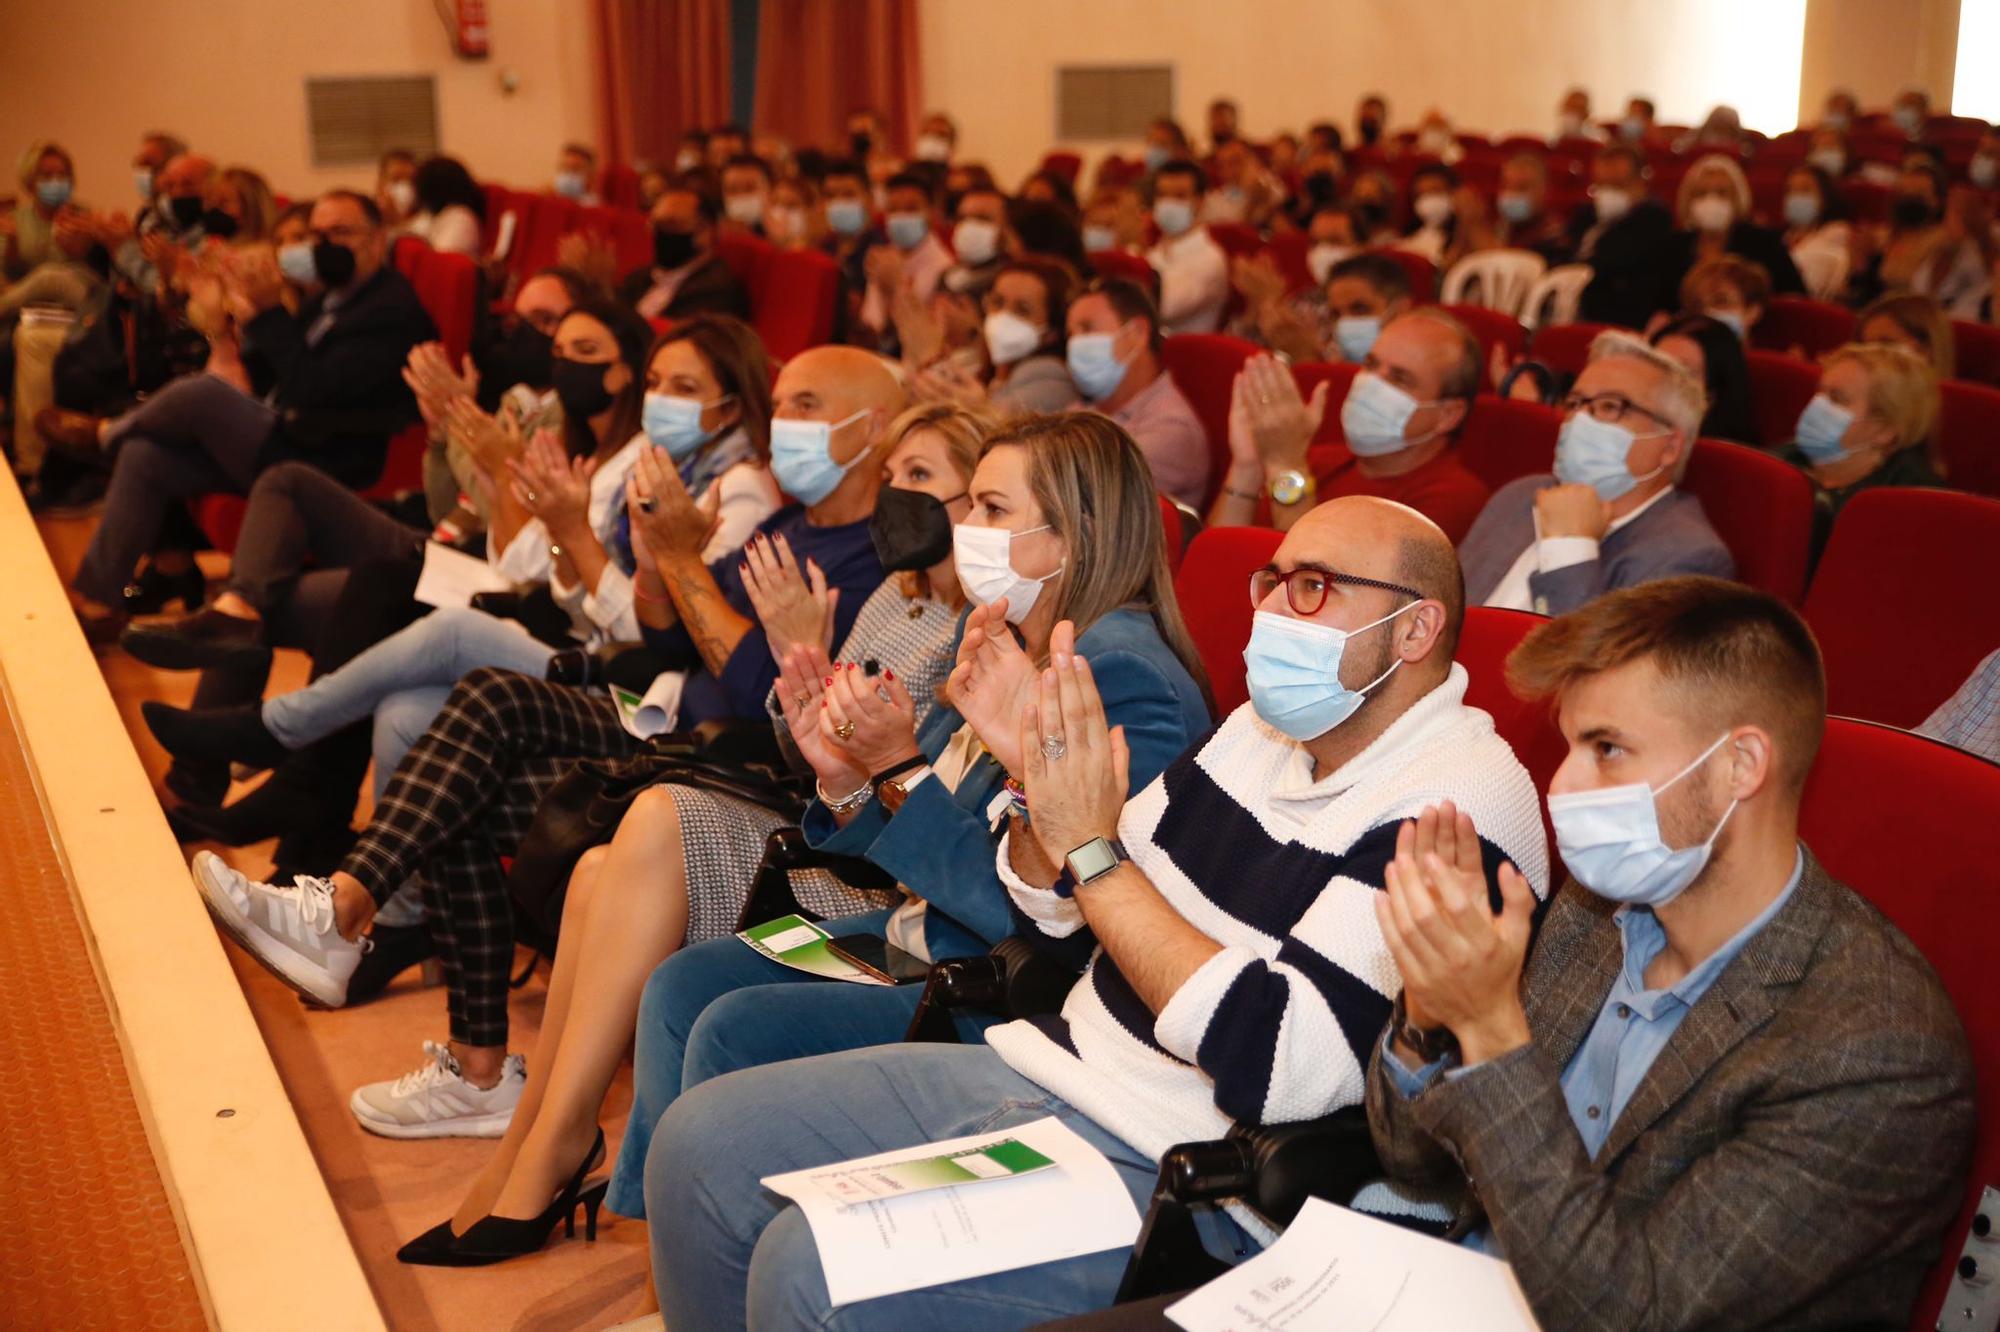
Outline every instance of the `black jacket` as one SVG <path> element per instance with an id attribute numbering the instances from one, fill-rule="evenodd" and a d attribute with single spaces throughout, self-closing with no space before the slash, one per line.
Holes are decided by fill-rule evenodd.
<path id="1" fill-rule="evenodd" d="M 1725 252 L 1762 266 L 1770 277 L 1773 293 L 1780 295 L 1806 295 L 1803 281 L 1779 231 L 1743 221 L 1732 224 L 1725 245 Z M 1663 280 L 1666 284 L 1664 309 L 1678 309 L 1680 283 L 1695 263 L 1698 249 L 1698 234 L 1691 230 L 1675 230 L 1662 253 Z"/>
<path id="2" fill-rule="evenodd" d="M 703 313 L 725 314 L 746 320 L 752 318 L 748 293 L 726 262 L 711 254 L 683 279 L 668 306 L 658 316 L 674 321 Z M 649 264 L 628 273 L 619 285 L 618 298 L 624 305 L 635 307 L 655 283 L 655 267 Z"/>
<path id="3" fill-rule="evenodd" d="M 1662 252 L 1674 237 L 1673 221 L 1667 209 L 1655 200 L 1645 198 L 1595 236 L 1587 254 L 1581 248 L 1598 222 L 1594 205 L 1585 203 L 1572 216 L 1570 230 L 1578 248 L 1577 261 L 1591 265 L 1593 276 L 1581 295 L 1578 316 L 1581 320 L 1639 328 L 1658 309 L 1668 308 L 1677 276 L 1669 283 L 1662 271 Z"/>
<path id="4" fill-rule="evenodd" d="M 372 483 L 381 475 L 390 436 L 419 418 L 414 398 L 401 376 L 412 347 L 439 335 L 409 282 L 388 263 L 337 304 L 316 338 L 311 335 L 325 313 L 326 295 L 313 297 L 295 317 L 279 305 L 261 313 L 243 327 L 243 353 L 255 395 L 269 400 L 277 410 L 277 423 L 259 455 L 259 469 L 287 460 L 307 461 L 357 489 Z"/>

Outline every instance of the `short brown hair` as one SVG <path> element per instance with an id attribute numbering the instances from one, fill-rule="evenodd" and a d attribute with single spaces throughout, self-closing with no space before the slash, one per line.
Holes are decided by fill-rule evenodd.
<path id="1" fill-rule="evenodd" d="M 1775 597 L 1740 584 L 1709 577 L 1689 576 L 1656 580 L 1608 594 L 1532 630 L 1506 659 L 1508 687 L 1525 700 L 1552 699 L 1582 679 L 1640 660 L 1650 660 L 1687 714 L 1717 728 L 1754 723 L 1771 733 L 1777 750 L 1774 766 L 1787 791 L 1795 797 L 1801 792 L 1820 743 L 1826 712 L 1824 675 L 1818 646 L 1800 616 Z"/>
<path id="2" fill-rule="evenodd" d="M 1773 289 L 1769 271 L 1762 265 L 1732 254 L 1724 254 L 1695 263 L 1682 279 L 1679 291 L 1680 303 L 1685 312 L 1698 313 L 1701 293 L 1711 283 L 1719 281 L 1735 287 L 1745 305 L 1767 309 Z"/>

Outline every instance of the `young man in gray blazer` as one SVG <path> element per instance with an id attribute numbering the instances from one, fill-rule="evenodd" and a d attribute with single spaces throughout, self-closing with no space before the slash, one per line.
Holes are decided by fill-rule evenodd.
<path id="1" fill-rule="evenodd" d="M 1734 575 L 1734 560 L 1707 520 L 1697 497 L 1679 490 L 1706 407 L 1706 390 L 1689 371 L 1630 334 L 1610 331 L 1598 337 L 1569 397 L 1551 475 L 1518 478 L 1495 492 L 1459 547 L 1470 603 L 1561 615 L 1609 591 L 1676 574 Z"/>
<path id="2" fill-rule="evenodd" d="M 1507 663 L 1516 691 L 1554 700 L 1570 752 L 1551 783 L 1548 806 L 1569 874 L 1529 950 L 1532 893 L 1509 865 L 1498 874 L 1504 911 L 1493 913 L 1471 821 L 1445 805 L 1405 827 L 1376 912 L 1404 983 L 1403 996 L 1370 1065 L 1367 1104 L 1374 1140 L 1392 1178 L 1457 1186 L 1452 1237 L 1508 1259 L 1541 1325 L 1552 1328 L 1799 1327 L 1902 1325 L 1963 1195 L 1975 1128 L 1970 1055 L 1963 1029 L 1938 979 L 1912 944 L 1869 904 L 1829 875 L 1797 837 L 1800 797 L 1824 727 L 1824 684 L 1816 645 L 1796 614 L 1768 595 L 1710 578 L 1672 578 L 1611 594 L 1531 632 Z"/>

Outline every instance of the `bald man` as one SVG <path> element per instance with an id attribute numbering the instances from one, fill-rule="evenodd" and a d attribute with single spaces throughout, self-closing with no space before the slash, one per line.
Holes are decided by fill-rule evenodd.
<path id="1" fill-rule="evenodd" d="M 507 1059 L 507 985 L 513 939 L 501 857 L 512 855 L 543 795 L 576 759 L 627 756 L 639 748 L 602 684 L 583 689 L 494 669 L 480 669 L 460 680 L 426 734 L 413 745 L 377 804 L 370 824 L 332 879 L 302 878 L 286 888 L 248 880 L 210 854 L 195 858 L 194 879 L 217 920 L 280 978 L 327 1006 L 340 1006 L 364 950 L 359 941 L 381 903 L 419 872 L 427 882 L 435 936 L 451 989 L 449 1068 L 415 1085 L 389 1081 L 360 1088 L 352 1105 L 364 1127 L 387 1136 L 499 1136 L 525 1081 L 520 1061 Z M 886 430 L 906 399 L 882 358 L 853 348 L 824 346 L 793 358 L 778 377 L 772 437 L 773 473 L 794 501 L 761 525 L 752 541 L 784 540 L 801 568 L 810 560 L 839 594 L 830 641 L 840 643 L 884 575 L 869 536 Z M 662 669 L 646 696 L 663 730 L 689 730 L 711 719 L 764 718 L 764 701 L 779 673 L 743 582 L 739 553 L 701 563 L 712 512 L 689 498 L 664 455 L 649 451 L 635 469 L 627 497 L 634 536 L 653 562 L 637 574 L 637 604 L 647 644 Z"/>
<path id="2" fill-rule="evenodd" d="M 1252 700 L 1129 801 L 1124 801 L 1122 740 L 1108 735 L 1088 664 L 1053 661 L 1029 725 L 1063 744 L 1024 743 L 1028 822 L 1015 821 L 997 853 L 1001 876 L 1039 947 L 1089 962 L 1059 1016 L 991 1027 L 984 1046 L 913 1044 L 831 1055 L 731 1073 L 687 1090 L 659 1122 L 648 1159 L 647 1215 L 658 1219 L 653 1274 L 671 1327 L 825 1326 L 832 1305 L 814 1242 L 800 1212 L 757 1184 L 760 1177 L 1056 1118 L 1106 1156 L 1141 1211 L 1151 1195 L 1160 1156 L 1176 1142 L 1222 1137 L 1232 1125 L 1304 1120 L 1362 1102 L 1368 1058 L 1389 1020 L 1398 979 L 1373 911 L 1402 826 L 1440 800 L 1474 811 L 1489 864 L 1508 858 L 1545 894 L 1548 862 L 1534 785 L 1484 713 L 1465 705 L 1466 672 L 1451 661 L 1464 600 L 1451 545 L 1431 521 L 1395 502 L 1355 496 L 1329 501 L 1299 521 L 1248 590 L 1257 608 L 1247 659 Z M 1128 1255 L 1120 1249 L 871 1300 L 871 1326 L 1018 1327 L 1110 1304 Z M 1235 1210 L 1198 1219 L 1208 1248 L 1232 1262 L 1268 1241 L 1269 1230 Z"/>

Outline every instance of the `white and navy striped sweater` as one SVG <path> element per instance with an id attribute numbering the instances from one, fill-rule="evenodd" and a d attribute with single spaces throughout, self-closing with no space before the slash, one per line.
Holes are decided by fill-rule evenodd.
<path id="1" fill-rule="evenodd" d="M 1100 947 L 1058 1017 L 1014 1022 L 990 1029 L 985 1038 L 1012 1068 L 1059 1095 L 1131 1145 L 1156 1157 L 1178 1142 L 1222 1137 L 1232 1124 L 1307 1120 L 1362 1101 L 1369 1055 L 1386 1023 L 1400 981 L 1372 909 L 1402 821 L 1445 799 L 1469 813 L 1480 835 L 1490 882 L 1500 860 L 1511 860 L 1544 899 L 1548 889 L 1548 856 L 1536 789 L 1487 713 L 1465 705 L 1466 671 L 1455 663 L 1449 676 L 1350 762 L 1315 782 L 1306 750 L 1260 720 L 1248 703 L 1124 806 L 1119 835 L 1133 861 L 1175 911 L 1222 946 L 1155 1017 Z M 1003 840 L 998 867 L 1019 909 L 1049 937 L 1068 938 L 1085 924 L 1076 903 L 1028 886 L 1012 872 Z"/>

